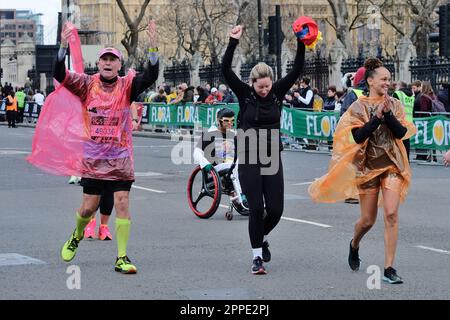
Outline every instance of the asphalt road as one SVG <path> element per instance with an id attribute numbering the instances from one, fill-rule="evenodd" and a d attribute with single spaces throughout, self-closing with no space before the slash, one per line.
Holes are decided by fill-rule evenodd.
<path id="1" fill-rule="evenodd" d="M 272 261 L 266 264 L 268 275 L 255 277 L 249 272 L 252 258 L 248 236 L 248 218 L 237 215 L 230 222 L 224 218 L 225 208 L 220 207 L 214 216 L 207 220 L 198 219 L 189 209 L 186 197 L 186 183 L 194 164 L 173 164 L 171 153 L 179 142 L 145 137 L 134 137 L 136 180 L 131 195 L 132 230 L 127 253 L 138 268 L 138 275 L 121 275 L 114 271 L 116 241 L 82 240 L 75 260 L 68 264 L 60 261 L 59 250 L 75 226 L 75 212 L 81 202 L 82 190 L 80 186 L 67 184 L 68 177 L 54 176 L 44 173 L 27 163 L 24 158 L 31 150 L 33 128 L 10 129 L 0 125 L 0 299 L 166 299 L 181 300 L 200 299 L 275 300 L 332 299 L 450 299 L 450 278 L 448 274 L 450 263 L 450 170 L 441 166 L 412 165 L 413 180 L 407 201 L 400 207 L 400 232 L 395 267 L 406 282 L 401 285 L 378 284 L 377 270 L 383 268 L 384 256 L 382 210 L 376 224 L 363 240 L 360 251 L 362 266 L 360 271 L 352 272 L 347 265 L 348 243 L 351 239 L 354 225 L 359 215 L 359 205 L 344 204 L 313 204 L 307 193 L 309 183 L 326 172 L 330 155 L 304 152 L 283 152 L 285 179 L 285 207 L 283 219 L 269 237 Z M 115 227 L 112 218 L 109 226 Z M 221 203 L 228 204 L 224 197 Z"/>

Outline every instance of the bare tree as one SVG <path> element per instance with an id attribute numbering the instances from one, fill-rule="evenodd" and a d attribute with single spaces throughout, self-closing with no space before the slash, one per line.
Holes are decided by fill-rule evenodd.
<path id="1" fill-rule="evenodd" d="M 189 59 L 199 51 L 203 58 L 213 63 L 219 62 L 219 56 L 227 40 L 226 36 L 228 31 L 236 20 L 236 15 L 229 1 L 223 0 L 188 0 L 182 4 L 178 1 L 172 0 L 171 5 L 172 10 L 165 15 L 164 19 L 170 22 L 169 24 L 173 26 L 169 32 L 177 34 L 177 50 L 173 57 L 178 60 L 184 56 Z"/>
<path id="2" fill-rule="evenodd" d="M 428 53 L 428 35 L 436 29 L 435 22 L 436 15 L 433 13 L 441 1 L 439 0 L 406 0 L 406 6 L 409 8 L 412 20 L 415 26 L 408 34 L 405 34 L 400 26 L 401 14 L 395 16 L 395 14 L 391 17 L 385 13 L 390 11 L 384 9 L 395 9 L 395 4 L 391 1 L 385 0 L 379 5 L 382 10 L 380 10 L 384 21 L 394 29 L 399 35 L 409 37 L 415 46 L 418 56 L 426 56 Z M 371 3 L 375 2 L 371 0 L 367 0 Z"/>
<path id="3" fill-rule="evenodd" d="M 349 12 L 348 5 L 346 0 L 327 0 L 332 10 L 333 14 L 334 21 L 332 22 L 327 19 L 326 21 L 331 25 L 336 32 L 337 37 L 344 45 L 349 53 L 353 53 L 353 48 L 350 33 L 353 30 L 364 26 L 366 24 L 359 23 L 362 19 L 365 14 L 362 7 L 363 0 L 356 0 L 357 11 L 355 16 L 350 17 Z"/>
<path id="4" fill-rule="evenodd" d="M 196 53 L 201 51 L 201 47 L 204 30 L 204 21 L 201 21 L 196 18 L 197 14 L 198 8 L 194 8 L 194 1 L 181 3 L 177 0 L 170 0 L 170 6 L 171 10 L 166 12 L 161 18 L 163 20 L 168 23 L 162 24 L 164 30 L 162 31 L 168 39 L 172 37 L 169 35 L 176 35 L 176 39 L 177 45 L 174 52 L 169 53 L 169 59 L 173 59 L 177 61 L 192 57 Z"/>
<path id="5" fill-rule="evenodd" d="M 128 59 L 125 64 L 125 68 L 129 68 L 129 67 L 134 65 L 137 59 L 137 51 L 139 35 L 139 32 L 146 29 L 146 26 L 140 26 L 146 10 L 150 1 L 151 0 L 144 0 L 141 5 L 139 15 L 133 20 L 132 20 L 124 5 L 122 0 L 116 0 L 117 3 L 120 9 L 123 14 L 125 22 L 128 28 L 125 33 L 124 38 L 120 41 L 125 48 L 128 54 Z"/>

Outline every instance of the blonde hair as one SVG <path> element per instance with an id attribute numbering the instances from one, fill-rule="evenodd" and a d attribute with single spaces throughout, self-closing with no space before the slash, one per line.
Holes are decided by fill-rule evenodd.
<path id="1" fill-rule="evenodd" d="M 425 81 L 423 82 L 422 83 L 422 93 L 426 95 L 433 96 L 434 94 L 434 92 L 430 82 L 429 81 Z"/>
<path id="2" fill-rule="evenodd" d="M 263 78 L 268 77 L 273 81 L 273 71 L 271 67 L 265 63 L 264 62 L 260 62 L 252 68 L 250 75 L 250 79 L 254 82 L 259 79 Z"/>

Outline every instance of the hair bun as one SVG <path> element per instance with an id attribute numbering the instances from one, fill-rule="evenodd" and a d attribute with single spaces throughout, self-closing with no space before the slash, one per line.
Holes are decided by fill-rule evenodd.
<path id="1" fill-rule="evenodd" d="M 383 64 L 381 60 L 377 58 L 369 58 L 364 62 L 364 66 L 366 69 L 367 70 L 371 71 L 383 66 Z"/>

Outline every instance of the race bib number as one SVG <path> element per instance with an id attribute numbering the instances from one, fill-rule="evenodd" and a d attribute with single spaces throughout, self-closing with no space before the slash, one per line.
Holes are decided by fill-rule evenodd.
<path id="1" fill-rule="evenodd" d="M 99 142 L 115 141 L 119 141 L 121 131 L 119 127 L 119 118 L 113 117 L 114 118 L 98 117 L 92 117 L 91 122 L 90 131 L 91 139 L 95 140 Z"/>

